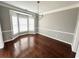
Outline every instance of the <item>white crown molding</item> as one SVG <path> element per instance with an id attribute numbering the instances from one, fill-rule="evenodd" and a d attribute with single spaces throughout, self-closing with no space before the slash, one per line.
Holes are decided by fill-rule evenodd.
<path id="1" fill-rule="evenodd" d="M 41 15 L 45 15 L 53 13 L 62 11 L 75 8 L 79 7 L 79 4 L 75 4 L 70 6 L 60 8 L 58 9 L 52 10 L 45 12 L 39 14 Z M 14 9 L 28 11 L 23 9 L 22 9 L 15 6 L 13 6 L 3 2 L 0 2 L 0 5 L 3 6 Z M 31 12 L 31 11 L 30 10 L 30 12 Z"/>
<path id="2" fill-rule="evenodd" d="M 12 10 L 18 11 L 24 13 L 31 14 L 32 15 L 37 14 L 31 11 L 29 11 L 25 9 L 20 8 L 16 6 L 11 5 L 2 1 L 0 1 L 0 6 L 3 6 L 11 9 Z"/>
<path id="3" fill-rule="evenodd" d="M 0 4 L 0 6 L 2 6 L 13 9 L 22 10 L 20 8 L 10 5 L 1 1 Z"/>
<path id="4" fill-rule="evenodd" d="M 53 13 L 62 11 L 75 8 L 79 7 L 79 4 L 75 4 L 70 6 L 69 6 L 57 9 L 49 11 L 42 13 L 39 14 L 41 15 L 45 15 Z"/>

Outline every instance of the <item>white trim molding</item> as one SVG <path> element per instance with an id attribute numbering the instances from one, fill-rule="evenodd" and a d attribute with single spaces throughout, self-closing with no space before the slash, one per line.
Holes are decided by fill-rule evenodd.
<path id="1" fill-rule="evenodd" d="M 6 31 L 1 31 L 4 32 L 12 32 L 12 30 L 4 30 Z"/>
<path id="2" fill-rule="evenodd" d="M 77 4 L 79 3 L 68 6 L 63 7 L 56 9 L 45 12 L 42 13 L 41 11 L 40 15 L 45 15 L 53 13 L 62 11 L 75 8 L 79 7 L 79 4 Z M 23 10 L 26 11 L 27 11 L 27 10 L 14 6 L 7 3 L 1 1 L 0 4 L 2 6 L 9 7 L 7 8 L 15 9 L 23 11 Z M 35 13 L 35 12 L 30 11 L 30 12 Z M 28 13 L 29 13 L 29 12 L 28 11 Z"/>
<path id="3" fill-rule="evenodd" d="M 74 40 L 73 39 L 72 50 L 73 52 L 77 52 L 78 47 L 79 43 L 79 12 L 78 10 L 77 21 L 75 29 Z"/>
<path id="4" fill-rule="evenodd" d="M 12 41 L 21 35 L 17 35 L 17 36 L 11 39 L 3 41 L 6 42 Z"/>
<path id="5" fill-rule="evenodd" d="M 5 42 L 9 42 L 12 41 L 18 37 L 24 35 L 33 34 L 37 34 L 35 33 L 29 33 L 25 34 L 21 34 L 17 35 L 11 39 L 7 40 L 3 41 Z"/>
<path id="6" fill-rule="evenodd" d="M 62 11 L 71 9 L 76 8 L 78 8 L 79 6 L 79 4 L 73 4 L 75 5 L 66 6 L 68 7 L 63 7 L 58 9 L 52 10 L 45 12 L 39 14 L 41 15 L 45 15 L 53 13 Z"/>
<path id="7" fill-rule="evenodd" d="M 74 33 L 67 32 L 55 30 L 50 29 L 46 28 L 41 28 L 39 29 L 50 31 L 58 32 L 66 34 L 74 35 Z"/>
<path id="8" fill-rule="evenodd" d="M 32 15 L 37 14 L 35 12 L 29 11 L 25 9 L 20 8 L 16 6 L 14 6 L 10 4 L 6 3 L 2 1 L 0 1 L 0 6 L 3 6 L 8 8 L 12 10 L 19 11 L 23 13 L 26 13 Z"/>
<path id="9" fill-rule="evenodd" d="M 72 43 L 67 42 L 63 40 L 61 40 L 57 38 L 50 36 L 47 35 L 42 33 L 37 33 L 45 36 L 46 36 L 50 38 L 55 39 L 62 42 L 66 43 L 72 46 Z"/>
<path id="10" fill-rule="evenodd" d="M 62 37 L 62 38 L 57 38 L 59 37 L 49 35 L 45 33 L 43 33 L 39 31 L 38 33 L 43 35 L 57 40 L 71 45 L 72 47 L 72 42 L 70 42 L 63 40 L 63 34 L 64 35 L 68 35 L 69 40 L 72 35 L 72 40 L 74 36 L 74 33 L 67 32 L 55 30 L 50 29 L 46 28 L 41 28 L 38 30 L 43 30 L 48 32 L 51 31 L 53 33 L 54 32 L 61 33 Z M 52 35 L 53 35 L 54 34 L 52 34 Z M 69 35 L 70 35 L 70 36 L 69 37 Z"/>

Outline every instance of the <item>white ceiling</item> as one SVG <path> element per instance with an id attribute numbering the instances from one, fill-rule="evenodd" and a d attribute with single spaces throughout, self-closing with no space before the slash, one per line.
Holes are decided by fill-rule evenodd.
<path id="1" fill-rule="evenodd" d="M 76 4 L 78 4 L 79 2 L 79 1 L 41 1 L 39 5 L 39 11 L 40 13 L 44 13 L 52 10 L 56 10 L 64 7 L 70 6 Z M 28 10 L 33 12 L 38 13 L 38 5 L 36 1 L 4 1 L 4 2 L 12 5 L 20 8 Z"/>

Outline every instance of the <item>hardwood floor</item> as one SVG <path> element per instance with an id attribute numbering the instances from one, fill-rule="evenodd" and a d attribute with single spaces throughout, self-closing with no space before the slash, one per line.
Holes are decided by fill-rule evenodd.
<path id="1" fill-rule="evenodd" d="M 75 55 L 76 54 L 71 51 L 71 46 L 65 43 L 58 41 L 54 39 L 49 38 L 42 35 L 37 34 L 33 35 L 29 34 L 31 35 L 24 35 L 17 38 L 13 41 L 5 43 L 5 48 L 1 50 L 0 51 L 0 57 L 5 58 L 10 58 L 14 57 L 19 58 L 21 57 L 26 58 L 33 58 L 31 57 L 40 58 L 73 58 Z"/>

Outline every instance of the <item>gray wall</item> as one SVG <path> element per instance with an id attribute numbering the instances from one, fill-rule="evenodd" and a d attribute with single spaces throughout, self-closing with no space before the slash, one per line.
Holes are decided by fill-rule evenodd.
<path id="1" fill-rule="evenodd" d="M 11 39 L 11 29 L 10 20 L 9 9 L 7 8 L 3 8 L 5 7 L 0 6 L 0 13 L 1 17 L 0 21 L 1 21 L 2 32 L 4 41 L 10 39 Z"/>
<path id="2" fill-rule="evenodd" d="M 72 44 L 73 38 L 74 33 L 76 24 L 77 22 L 77 10 L 79 9 L 75 8 L 77 9 L 72 9 L 58 12 L 53 13 L 45 15 L 39 20 L 39 33 L 49 36 L 53 38 L 55 38 L 62 41 Z"/>
<path id="3" fill-rule="evenodd" d="M 4 41 L 11 40 L 13 36 L 12 34 L 11 27 L 12 24 L 11 24 L 10 11 L 11 10 L 19 11 L 22 12 L 23 11 L 24 13 L 30 14 L 34 16 L 35 20 L 37 19 L 37 16 L 35 15 L 38 15 L 29 11 L 28 12 L 24 10 L 24 11 L 21 9 L 21 11 L 19 8 L 19 10 L 16 8 L 12 9 L 14 8 L 4 7 L 6 6 L 0 6 L 0 22 L 2 29 L 3 39 Z M 36 27 L 37 22 L 36 20 L 35 23 L 36 21 L 35 26 Z M 37 28 L 35 28 L 35 29 L 36 29 Z M 36 32 L 37 32 L 37 31 L 36 30 Z"/>

